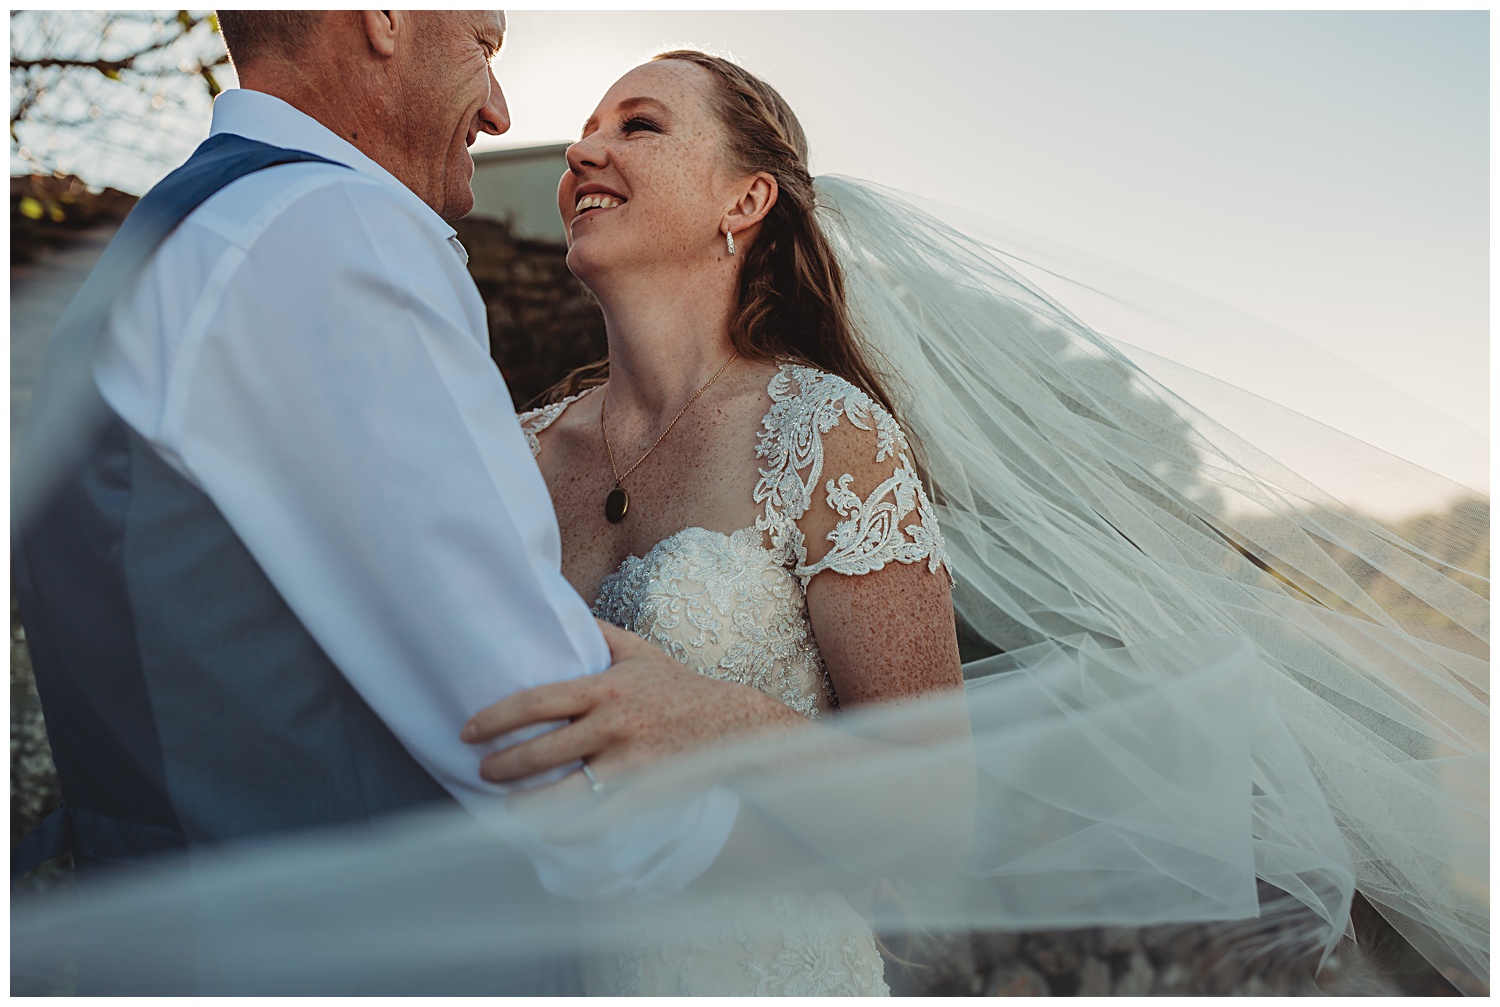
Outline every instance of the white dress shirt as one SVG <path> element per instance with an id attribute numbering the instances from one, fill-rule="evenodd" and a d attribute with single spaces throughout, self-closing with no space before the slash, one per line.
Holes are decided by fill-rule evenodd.
<path id="1" fill-rule="evenodd" d="M 211 133 L 227 132 L 320 155 L 348 167 L 304 163 L 272 167 L 231 183 L 194 212 L 163 243 L 137 286 L 115 304 L 95 375 L 105 399 L 174 469 L 211 498 L 307 630 L 416 760 L 462 804 L 480 815 L 501 811 L 503 789 L 480 780 L 479 751 L 457 737 L 470 715 L 518 690 L 598 672 L 609 665 L 609 652 L 585 604 L 560 573 L 560 537 L 549 495 L 518 424 L 505 384 L 489 356 L 485 310 L 452 227 L 384 169 L 321 124 L 276 97 L 231 89 L 215 101 Z M 588 845 L 538 847 L 533 856 L 543 881 L 553 892 L 581 897 L 627 893 L 670 895 L 702 872 L 718 854 L 736 818 L 737 797 L 718 789 L 686 805 L 627 823 Z"/>

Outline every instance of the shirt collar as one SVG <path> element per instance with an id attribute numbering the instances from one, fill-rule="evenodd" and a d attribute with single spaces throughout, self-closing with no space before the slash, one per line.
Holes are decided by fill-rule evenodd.
<path id="1" fill-rule="evenodd" d="M 429 213 L 446 228 L 449 241 L 466 261 L 467 253 L 458 242 L 453 228 L 406 186 L 375 161 L 312 117 L 283 100 L 266 93 L 242 88 L 234 88 L 223 91 L 214 101 L 210 134 L 233 133 L 256 141 L 315 154 L 341 163 L 367 176 L 394 187 Z"/>

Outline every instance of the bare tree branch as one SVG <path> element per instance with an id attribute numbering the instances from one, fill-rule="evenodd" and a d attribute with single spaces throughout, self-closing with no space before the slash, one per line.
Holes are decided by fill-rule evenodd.
<path id="1" fill-rule="evenodd" d="M 221 77 L 229 63 L 212 11 L 32 11 L 11 12 L 11 107 L 12 171 L 78 173 L 98 182 L 140 190 L 187 154 L 206 128 L 210 103 L 224 88 Z"/>
<path id="2" fill-rule="evenodd" d="M 120 71 L 132 68 L 136 59 L 134 55 L 121 60 L 89 60 L 48 57 L 32 59 L 11 58 L 11 70 L 28 70 L 55 67 L 81 68 L 94 69 L 110 79 L 118 79 Z"/>

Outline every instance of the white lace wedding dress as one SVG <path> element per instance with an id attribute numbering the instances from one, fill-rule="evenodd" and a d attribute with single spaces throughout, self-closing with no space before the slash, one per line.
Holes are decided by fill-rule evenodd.
<path id="1" fill-rule="evenodd" d="M 665 538 L 640 557 L 630 556 L 600 586 L 594 614 L 641 635 L 701 674 L 753 686 L 814 720 L 839 706 L 809 621 L 805 589 L 812 577 L 825 570 L 852 577 L 880 570 L 889 562 L 924 563 L 934 572 L 947 567 L 947 554 L 930 502 L 911 462 L 909 445 L 894 418 L 842 377 L 789 363 L 781 367 L 767 388 L 773 404 L 763 418 L 757 452 L 763 463 L 753 499 L 765 509 L 752 525 L 728 535 L 691 526 Z M 837 891 L 768 893 L 758 904 L 725 905 L 723 897 L 691 891 L 663 905 L 613 908 L 653 935 L 649 943 L 622 944 L 611 954 L 582 956 L 584 987 L 594 995 L 888 995 L 881 959 L 868 924 Z M 824 437 L 842 422 L 861 430 L 884 478 L 861 496 L 848 473 L 825 473 Z M 838 515 L 830 551 L 811 564 L 799 522 L 813 507 L 826 505 Z M 535 454 L 539 449 L 537 435 L 559 417 L 576 396 L 523 415 L 521 424 Z"/>

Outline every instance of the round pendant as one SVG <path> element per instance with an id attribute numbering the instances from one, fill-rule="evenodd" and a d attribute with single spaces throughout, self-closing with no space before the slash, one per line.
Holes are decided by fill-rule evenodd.
<path id="1" fill-rule="evenodd" d="M 628 510 L 629 504 L 629 498 L 627 493 L 621 486 L 615 486 L 608 494 L 605 501 L 604 509 L 606 518 L 612 523 L 618 523 L 623 520 Z"/>

